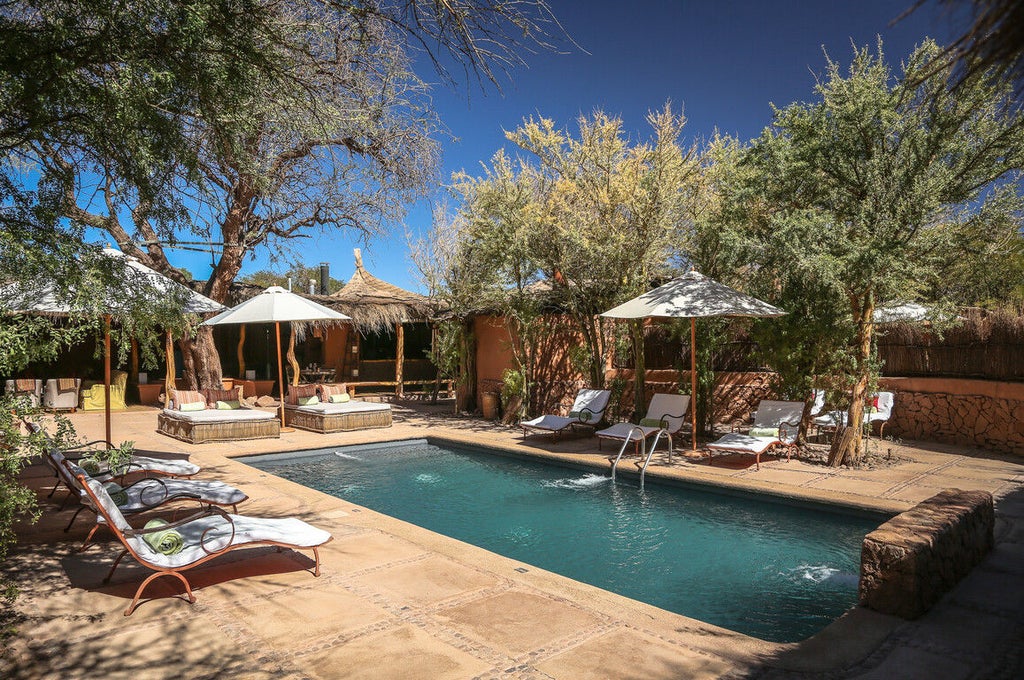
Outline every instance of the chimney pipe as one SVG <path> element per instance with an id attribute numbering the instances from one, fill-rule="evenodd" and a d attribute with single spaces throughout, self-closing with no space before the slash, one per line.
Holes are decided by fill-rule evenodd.
<path id="1" fill-rule="evenodd" d="M 321 262 L 319 266 L 320 282 L 319 286 L 320 290 L 319 291 L 320 295 L 329 295 L 329 263 L 325 262 Z"/>

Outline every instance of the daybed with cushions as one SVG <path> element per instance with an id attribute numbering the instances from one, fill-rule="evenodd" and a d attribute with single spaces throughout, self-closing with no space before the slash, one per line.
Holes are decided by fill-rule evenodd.
<path id="1" fill-rule="evenodd" d="M 241 388 L 229 390 L 209 390 L 195 391 L 171 390 L 167 407 L 159 414 L 157 431 L 177 439 L 195 444 L 213 441 L 228 441 L 265 438 L 276 438 L 280 436 L 280 423 L 275 413 L 244 407 L 241 403 Z"/>
<path id="2" fill-rule="evenodd" d="M 389 404 L 360 401 L 351 399 L 344 384 L 317 384 L 294 386 L 290 388 L 285 402 L 285 419 L 286 425 L 322 433 L 389 427 L 392 425 L 392 412 Z"/>

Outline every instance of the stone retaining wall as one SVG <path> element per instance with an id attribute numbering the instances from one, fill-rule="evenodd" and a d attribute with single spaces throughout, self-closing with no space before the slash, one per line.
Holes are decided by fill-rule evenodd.
<path id="1" fill-rule="evenodd" d="M 1024 455 L 1024 385 L 988 381 L 916 378 L 884 378 L 879 383 L 897 394 L 892 416 L 886 428 L 886 434 L 907 439 L 924 440 L 979 447 L 1000 452 Z"/>
<path id="2" fill-rule="evenodd" d="M 860 599 L 862 604 L 877 611 L 910 619 L 920 617 L 975 566 L 994 546 L 994 510 L 992 494 L 984 491 L 966 491 L 947 489 L 889 520 L 865 537 L 862 548 L 860 583 Z"/>

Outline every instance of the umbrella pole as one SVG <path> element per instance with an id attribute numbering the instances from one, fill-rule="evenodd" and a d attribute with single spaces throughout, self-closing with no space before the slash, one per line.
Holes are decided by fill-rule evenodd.
<path id="1" fill-rule="evenodd" d="M 695 318 L 691 316 L 691 409 L 692 451 L 697 452 L 696 419 L 696 385 L 697 381 L 696 374 L 696 347 Z"/>
<path id="2" fill-rule="evenodd" d="M 279 377 L 278 383 L 280 388 L 280 410 L 281 432 L 291 432 L 295 430 L 285 427 L 285 408 L 284 404 L 285 396 L 285 386 L 283 382 L 283 376 L 280 333 L 280 322 L 275 322 L 275 333 L 276 339 L 278 371 Z"/>
<path id="3" fill-rule="evenodd" d="M 108 449 L 112 446 L 111 417 L 110 391 L 111 375 L 111 346 L 110 335 L 111 315 L 107 314 L 104 317 L 104 386 L 105 404 L 104 408 L 105 414 L 105 437 Z"/>

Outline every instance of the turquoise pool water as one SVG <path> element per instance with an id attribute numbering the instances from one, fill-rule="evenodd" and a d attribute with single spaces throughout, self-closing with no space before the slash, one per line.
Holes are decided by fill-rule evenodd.
<path id="1" fill-rule="evenodd" d="M 441 448 L 423 443 L 379 447 L 322 449 L 275 460 L 265 456 L 243 459 L 255 467 L 400 519 L 518 560 L 681 614 L 767 640 L 798 641 L 818 631 L 856 603 L 860 545 L 864 535 L 878 525 L 882 519 L 828 512 L 812 508 L 648 483 L 644 492 L 633 484 L 598 475 L 476 451 Z"/>

